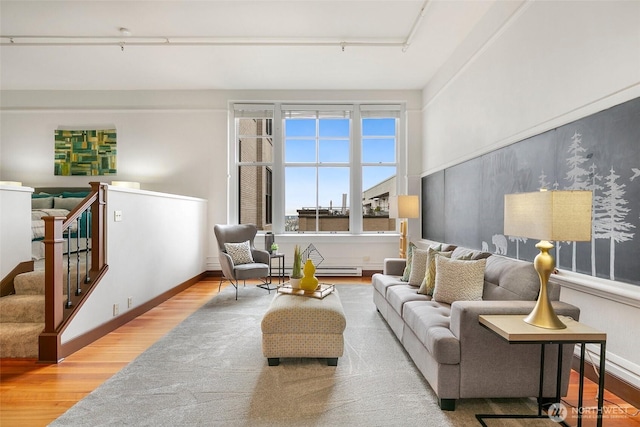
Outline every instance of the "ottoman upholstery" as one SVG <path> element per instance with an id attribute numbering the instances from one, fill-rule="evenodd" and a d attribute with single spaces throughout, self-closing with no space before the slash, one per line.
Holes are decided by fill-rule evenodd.
<path id="1" fill-rule="evenodd" d="M 317 358 L 328 358 L 328 364 L 333 366 L 337 365 L 337 358 L 343 355 L 344 345 L 343 333 L 346 326 L 346 321 L 341 303 L 336 290 L 322 299 L 278 293 L 274 297 L 261 322 L 263 355 L 268 358 L 269 365 L 277 365 L 280 358 L 294 357 Z"/>

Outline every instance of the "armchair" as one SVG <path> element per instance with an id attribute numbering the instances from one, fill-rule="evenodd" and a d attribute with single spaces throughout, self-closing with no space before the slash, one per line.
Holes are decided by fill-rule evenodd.
<path id="1" fill-rule="evenodd" d="M 267 251 L 255 249 L 254 240 L 258 230 L 254 224 L 225 225 L 215 224 L 214 231 L 219 247 L 219 260 L 223 275 L 219 284 L 219 292 L 224 279 L 229 280 L 235 288 L 236 294 L 236 301 L 238 294 L 238 284 L 241 279 L 246 286 L 246 279 L 259 279 L 263 282 L 257 286 L 271 291 L 267 279 L 269 272 L 270 255 Z M 249 241 L 251 256 L 254 262 L 239 263 L 235 263 L 232 257 L 226 250 L 225 243 L 241 243 Z"/>

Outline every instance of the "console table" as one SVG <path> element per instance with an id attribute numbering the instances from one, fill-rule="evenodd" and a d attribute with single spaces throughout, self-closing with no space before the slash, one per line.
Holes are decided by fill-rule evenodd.
<path id="1" fill-rule="evenodd" d="M 577 414 L 577 423 L 578 427 L 582 425 L 583 390 L 584 378 L 585 346 L 589 343 L 595 343 L 600 345 L 597 427 L 602 427 L 603 410 L 605 366 L 606 346 L 606 333 L 597 330 L 567 317 L 561 317 L 562 322 L 566 325 L 566 329 L 549 329 L 537 327 L 524 322 L 525 315 L 479 315 L 479 322 L 511 344 L 541 344 L 540 380 L 539 384 L 538 415 L 511 415 L 479 414 L 475 416 L 482 425 L 486 426 L 482 419 L 499 418 L 543 418 L 542 411 L 543 384 L 544 374 L 544 353 L 546 344 L 555 344 L 559 345 L 558 354 L 556 389 L 556 402 L 560 402 L 560 398 L 562 363 L 563 344 L 580 344 L 580 369 L 579 392 Z M 547 416 L 558 415 L 553 413 Z M 561 424 L 566 425 L 562 419 Z"/>

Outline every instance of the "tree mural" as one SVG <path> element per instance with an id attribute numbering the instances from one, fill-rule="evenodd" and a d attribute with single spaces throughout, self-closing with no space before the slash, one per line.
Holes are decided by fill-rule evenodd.
<path id="1" fill-rule="evenodd" d="M 593 196 L 592 203 L 592 224 L 591 247 L 591 272 L 592 276 L 596 276 L 596 253 L 595 240 L 601 238 L 605 238 L 603 221 L 606 215 L 603 196 L 599 195 L 599 191 L 605 188 L 598 183 L 604 178 L 597 173 L 597 165 L 594 163 L 589 167 L 590 175 L 590 180 L 587 189 L 592 191 Z"/>
<path id="2" fill-rule="evenodd" d="M 602 200 L 601 233 L 602 238 L 606 238 L 610 239 L 610 279 L 615 281 L 615 243 L 623 242 L 632 239 L 635 234 L 628 231 L 636 226 L 624 221 L 630 209 L 624 206 L 629 202 L 624 198 L 625 192 L 625 184 L 620 184 L 616 182 L 620 176 L 615 173 L 613 167 L 611 167 L 609 175 L 605 177 L 605 188 L 603 192 Z"/>
<path id="3" fill-rule="evenodd" d="M 565 190 L 587 190 L 589 183 L 589 170 L 582 166 L 590 159 L 585 155 L 586 149 L 582 145 L 582 135 L 575 131 L 573 136 L 571 138 L 572 141 L 568 148 L 569 155 L 567 159 L 568 170 L 566 174 L 565 178 L 569 183 Z M 572 242 L 572 271 L 576 271 L 576 242 Z"/>

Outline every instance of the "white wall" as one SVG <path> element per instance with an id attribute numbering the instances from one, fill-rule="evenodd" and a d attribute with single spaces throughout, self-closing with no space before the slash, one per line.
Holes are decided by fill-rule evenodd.
<path id="1" fill-rule="evenodd" d="M 219 270 L 217 247 L 213 233 L 213 223 L 227 223 L 228 105 L 233 101 L 373 102 L 406 102 L 408 126 L 407 135 L 410 147 L 408 174 L 411 181 L 419 183 L 421 142 L 421 91 L 248 91 L 34 91 L 5 91 L 1 92 L 0 131 L 0 180 L 21 180 L 31 186 L 82 186 L 95 179 L 84 177 L 62 177 L 53 175 L 53 131 L 59 126 L 115 126 L 117 133 L 117 176 L 94 177 L 107 182 L 114 180 L 139 181 L 143 189 L 199 197 L 208 200 L 206 270 Z M 355 265 L 364 269 L 381 269 L 384 256 L 397 256 L 397 236 L 386 236 L 378 239 L 375 248 L 370 244 L 370 238 L 360 236 L 341 240 L 341 244 L 324 252 L 326 265 Z M 317 236 L 287 236 L 287 240 L 305 245 L 316 241 Z M 409 228 L 411 235 L 420 236 L 418 220 L 412 220 Z"/>
<path id="2" fill-rule="evenodd" d="M 7 274 L 13 270 L 19 263 L 31 260 L 31 221 L 29 213 L 31 209 L 31 200 L 32 188 L 24 187 L 0 185 L 0 279 L 4 278 Z"/>
<path id="3" fill-rule="evenodd" d="M 423 91 L 423 132 L 422 173 L 426 175 L 547 130 L 640 96 L 640 2 L 615 1 L 599 2 L 497 2 L 449 62 Z M 555 278 L 563 284 L 562 299 L 581 307 L 581 320 L 595 328 L 606 331 L 608 335 L 607 370 L 640 388 L 640 345 L 635 328 L 640 312 L 640 287 L 599 280 L 579 275 L 562 274 Z"/>
<path id="4" fill-rule="evenodd" d="M 203 199 L 139 190 L 110 187 L 107 193 L 107 246 L 106 261 L 109 266 L 107 273 L 74 318 L 62 337 L 64 343 L 113 319 L 113 305 L 118 304 L 120 315 L 197 276 L 205 270 L 204 259 L 206 240 L 207 202 Z M 114 222 L 115 210 L 122 211 L 122 222 Z M 128 297 L 132 297 L 133 305 L 128 307 Z"/>

